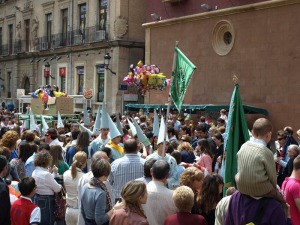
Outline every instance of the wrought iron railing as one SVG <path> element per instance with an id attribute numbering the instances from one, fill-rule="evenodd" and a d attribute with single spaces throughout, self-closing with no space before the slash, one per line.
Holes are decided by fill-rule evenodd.
<path id="1" fill-rule="evenodd" d="M 67 46 L 80 45 L 88 43 L 106 41 L 107 39 L 107 32 L 104 30 L 100 30 L 95 26 L 91 27 L 88 27 L 84 29 L 79 29 L 67 32 L 68 33 L 61 33 L 44 36 L 39 38 L 34 42 L 34 46 L 30 46 L 29 42 L 24 40 L 16 41 L 10 46 L 7 44 L 0 46 L 0 55 L 7 55 L 33 51 L 40 51 L 45 50 L 65 47 Z"/>

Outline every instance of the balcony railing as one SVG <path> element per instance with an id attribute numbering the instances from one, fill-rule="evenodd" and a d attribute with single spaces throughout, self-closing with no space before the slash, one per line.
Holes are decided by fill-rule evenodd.
<path id="1" fill-rule="evenodd" d="M 85 43 L 99 42 L 107 40 L 107 34 L 105 30 L 98 30 L 96 26 L 88 27 L 82 30 L 81 29 L 70 31 L 66 33 L 60 33 L 47 36 L 40 37 L 34 48 L 27 43 L 27 46 L 25 40 L 17 41 L 14 42 L 10 49 L 7 44 L 0 46 L 0 55 L 4 55 L 15 54 L 24 52 L 28 52 L 32 50 L 37 51 L 47 50 L 53 48 L 60 48 L 68 46 L 87 44 Z"/>
<path id="2" fill-rule="evenodd" d="M 13 47 L 14 50 L 13 53 L 17 53 L 28 52 L 29 50 L 29 42 L 26 46 L 26 41 L 18 40 L 20 41 L 15 41 Z"/>
<path id="3" fill-rule="evenodd" d="M 8 50 L 8 45 L 7 44 L 5 45 L 0 45 L 0 55 L 3 56 L 8 55 L 9 51 Z"/>

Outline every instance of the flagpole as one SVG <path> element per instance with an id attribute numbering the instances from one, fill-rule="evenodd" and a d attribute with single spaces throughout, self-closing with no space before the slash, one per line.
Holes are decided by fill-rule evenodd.
<path id="1" fill-rule="evenodd" d="M 164 139 L 163 146 L 162 157 L 164 160 L 166 149 L 165 149 L 166 147 L 166 143 L 165 143 L 167 132 L 168 126 L 167 128 L 168 119 L 170 111 L 171 101 L 172 103 L 171 92 L 171 88 L 169 89 L 168 102 L 167 112 L 166 115 L 165 122 L 166 126 L 165 124 Z M 177 51 L 174 51 L 174 55 L 172 68 L 172 72 L 170 84 L 172 83 L 173 79 L 173 74 L 175 70 L 176 65 Z M 176 41 L 175 44 L 175 48 L 179 46 L 178 45 L 179 41 Z"/>

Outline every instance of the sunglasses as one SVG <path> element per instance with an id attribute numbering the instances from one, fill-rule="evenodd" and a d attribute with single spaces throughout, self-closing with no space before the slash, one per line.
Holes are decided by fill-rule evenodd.
<path id="1" fill-rule="evenodd" d="M 280 141 L 286 138 L 279 138 L 276 140 Z"/>

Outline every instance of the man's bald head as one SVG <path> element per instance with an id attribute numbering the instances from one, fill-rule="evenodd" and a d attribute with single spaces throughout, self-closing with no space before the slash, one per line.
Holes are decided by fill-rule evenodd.
<path id="1" fill-rule="evenodd" d="M 124 149 L 125 153 L 137 153 L 138 148 L 138 144 L 136 140 L 131 138 L 129 139 L 127 139 L 124 144 Z"/>
<path id="2" fill-rule="evenodd" d="M 104 159 L 109 161 L 109 159 L 106 153 L 102 151 L 98 151 L 94 153 L 91 160 L 91 164 L 92 164 L 97 161 L 101 159 Z"/>

